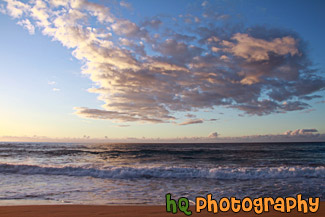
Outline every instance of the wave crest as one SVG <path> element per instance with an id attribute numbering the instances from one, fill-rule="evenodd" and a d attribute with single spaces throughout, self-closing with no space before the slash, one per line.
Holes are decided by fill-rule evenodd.
<path id="1" fill-rule="evenodd" d="M 116 179 L 139 178 L 204 178 L 226 180 L 236 179 L 243 180 L 258 179 L 281 178 L 296 178 L 300 177 L 311 178 L 325 178 L 325 166 L 311 167 L 292 166 L 270 167 L 263 167 L 259 168 L 249 167 L 227 167 L 205 168 L 168 167 L 117 167 L 95 168 L 91 168 L 84 166 L 74 167 L 76 166 L 45 166 L 22 164 L 0 164 L 0 173 L 10 173 L 28 175 L 38 174 L 43 175 L 55 175 L 78 176 L 88 176 L 96 178 L 109 178 Z"/>

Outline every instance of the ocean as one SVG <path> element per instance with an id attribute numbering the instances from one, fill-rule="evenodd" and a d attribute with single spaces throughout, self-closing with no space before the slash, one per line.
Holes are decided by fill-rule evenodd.
<path id="1" fill-rule="evenodd" d="M 236 144 L 76 144 L 50 143 L 9 143 L 1 142 L 0 147 L 0 204 L 52 203 L 61 204 L 165 204 L 165 194 L 171 193 L 173 198 L 184 197 L 194 201 L 196 196 L 205 196 L 211 192 L 214 198 L 230 197 L 234 196 L 238 198 L 251 197 L 280 197 L 295 196 L 301 193 L 303 197 L 318 197 L 325 200 L 325 143 L 258 143 Z"/>

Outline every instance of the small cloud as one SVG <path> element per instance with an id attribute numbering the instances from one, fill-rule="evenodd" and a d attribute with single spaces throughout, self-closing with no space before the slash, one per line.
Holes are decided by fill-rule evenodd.
<path id="1" fill-rule="evenodd" d="M 17 22 L 17 24 L 23 26 L 23 28 L 27 29 L 30 35 L 31 33 L 31 35 L 35 34 L 35 28 L 28 19 L 24 19 L 24 20 Z"/>
<path id="2" fill-rule="evenodd" d="M 53 88 L 52 91 L 57 92 L 61 90 L 58 88 Z"/>
<path id="3" fill-rule="evenodd" d="M 90 139 L 90 136 L 84 135 L 83 138 L 86 139 Z"/>
<path id="4" fill-rule="evenodd" d="M 213 133 L 210 133 L 208 137 L 211 138 L 216 138 L 220 135 L 216 132 L 211 132 Z"/>
<path id="5" fill-rule="evenodd" d="M 301 113 L 310 113 L 316 110 L 317 109 L 309 109 L 305 110 L 300 112 Z"/>
<path id="6" fill-rule="evenodd" d="M 141 25 L 144 26 L 148 26 L 155 29 L 158 29 L 159 27 L 162 23 L 162 21 L 158 19 L 150 19 L 152 20 L 147 20 Z"/>
<path id="7" fill-rule="evenodd" d="M 270 41 L 262 39 L 255 38 L 247 34 L 243 33 L 237 33 L 231 38 L 238 43 L 234 43 L 227 41 L 223 41 L 222 43 L 226 48 L 224 50 L 244 59 L 249 62 L 269 61 L 271 57 L 270 55 L 273 54 L 285 56 L 290 54 L 292 56 L 299 55 L 299 51 L 297 47 L 297 39 L 290 36 L 280 37 L 274 39 Z M 284 67 L 282 70 L 286 70 Z"/>
<path id="8" fill-rule="evenodd" d="M 203 120 L 201 119 L 189 119 L 183 122 L 178 124 L 179 125 L 185 125 L 196 124 L 203 123 Z"/>
<path id="9" fill-rule="evenodd" d="M 216 118 L 212 118 L 207 121 L 215 121 L 220 120 Z"/>
<path id="10" fill-rule="evenodd" d="M 292 131 L 290 130 L 285 132 L 284 135 L 293 136 L 308 135 L 313 135 L 313 133 L 317 133 L 318 131 L 318 130 L 314 128 L 312 129 L 299 129 Z"/>
<path id="11" fill-rule="evenodd" d="M 197 115 L 189 114 L 184 115 L 188 118 L 195 118 L 196 116 Z"/>
<path id="12" fill-rule="evenodd" d="M 6 9 L 5 11 L 4 5 L 0 5 L 0 13 L 5 14 L 6 14 Z"/>
<path id="13" fill-rule="evenodd" d="M 120 6 L 130 9 L 132 9 L 132 5 L 130 3 L 123 1 L 121 1 L 120 4 Z"/>
<path id="14" fill-rule="evenodd" d="M 55 85 L 57 83 L 54 81 L 49 81 L 48 84 L 51 85 Z"/>
<path id="15" fill-rule="evenodd" d="M 229 57 L 225 55 L 222 55 L 220 58 L 220 60 L 227 61 L 229 61 Z"/>
<path id="16" fill-rule="evenodd" d="M 204 1 L 201 5 L 203 7 L 207 6 L 208 5 L 208 1 Z"/>
<path id="17" fill-rule="evenodd" d="M 131 125 L 117 125 L 117 127 L 129 127 Z"/>
<path id="18" fill-rule="evenodd" d="M 214 47 L 214 46 L 210 49 L 214 52 L 216 52 L 220 51 L 220 48 Z M 224 55 L 223 54 L 223 56 L 224 56 Z M 221 59 L 221 58 L 220 57 L 220 59 Z"/>

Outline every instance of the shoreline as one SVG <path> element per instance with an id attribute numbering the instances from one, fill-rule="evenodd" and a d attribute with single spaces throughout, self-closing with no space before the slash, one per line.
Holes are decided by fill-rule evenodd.
<path id="1" fill-rule="evenodd" d="M 177 214 L 167 213 L 165 206 L 159 205 L 74 205 L 69 204 L 55 205 L 38 205 L 18 205 L 0 206 L 0 216 L 3 217 L 45 217 L 92 217 L 103 216 L 112 217 L 110 216 L 123 217 L 133 216 L 138 217 L 147 217 L 180 216 L 187 216 L 179 210 Z M 321 200 L 319 210 L 315 213 L 307 213 L 297 212 L 296 209 L 289 213 L 283 213 L 272 210 L 269 212 L 265 212 L 261 214 L 255 214 L 253 211 L 249 212 L 243 212 L 235 213 L 230 211 L 222 213 L 221 212 L 215 213 L 208 213 L 205 208 L 201 213 L 195 213 L 195 208 L 191 205 L 190 209 L 193 217 L 218 216 L 236 217 L 241 216 L 266 216 L 270 217 L 293 216 L 301 217 L 306 216 L 311 216 L 318 217 L 325 216 L 325 202 Z"/>

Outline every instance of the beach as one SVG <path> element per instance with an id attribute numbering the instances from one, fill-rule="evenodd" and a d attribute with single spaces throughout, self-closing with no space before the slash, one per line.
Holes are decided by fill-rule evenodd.
<path id="1" fill-rule="evenodd" d="M 211 193 L 214 199 L 229 197 L 243 198 L 248 196 L 252 198 L 265 197 L 294 197 L 298 194 L 302 194 L 303 198 L 319 197 L 322 202 L 325 197 L 324 184 L 325 172 L 325 143 L 320 143 L 226 144 L 80 144 L 46 143 L 2 143 L 0 147 L 0 205 L 26 205 L 26 201 L 31 200 L 31 204 L 44 205 L 49 204 L 70 205 L 74 204 L 87 205 L 165 205 L 165 194 L 170 193 L 173 199 L 184 197 L 188 198 L 192 205 L 197 196 L 204 196 Z"/>
<path id="2" fill-rule="evenodd" d="M 180 212 L 176 214 L 166 213 L 165 206 L 105 206 L 83 205 L 31 205 L 29 206 L 0 206 L 0 217 L 22 217 L 20 216 L 28 217 L 95 217 L 99 216 L 104 217 L 127 217 L 131 216 L 136 217 L 152 217 L 175 216 L 187 216 Z M 231 212 L 212 214 L 214 213 L 208 213 L 205 211 L 198 213 L 193 212 L 191 216 L 195 217 L 216 216 L 225 216 L 229 217 L 236 216 L 270 216 L 274 217 L 289 216 L 303 217 L 309 216 L 320 217 L 325 216 L 325 202 L 321 202 L 320 209 L 315 213 L 311 213 L 305 214 L 294 211 L 290 213 L 281 213 L 272 211 L 258 215 L 253 212 L 243 213 L 244 212 L 236 213 Z M 194 207 L 191 207 L 191 210 L 194 210 Z"/>
<path id="3" fill-rule="evenodd" d="M 260 214 L 259 216 L 325 216 L 324 203 L 325 194 L 324 189 L 324 143 L 236 144 L 166 144 L 102 144 L 22 143 L 3 143 L 0 147 L 1 158 L 0 163 L 0 217 L 55 217 L 118 216 L 122 217 L 133 216 L 148 216 L 152 217 L 169 216 L 187 216 L 180 211 L 176 214 L 166 212 L 166 194 L 170 193 L 173 200 L 183 197 L 188 198 L 189 204 L 193 206 L 196 197 L 204 197 L 208 194 L 212 193 L 212 198 L 218 200 L 224 197 L 234 197 L 241 199 L 248 197 L 254 198 L 265 197 L 294 197 L 300 193 L 304 199 L 319 197 L 321 202 L 320 208 L 317 213 L 282 213 L 274 211 Z M 209 213 L 205 210 L 198 214 L 191 206 L 192 216 L 257 216 L 254 212 L 239 213 L 227 212 Z"/>

